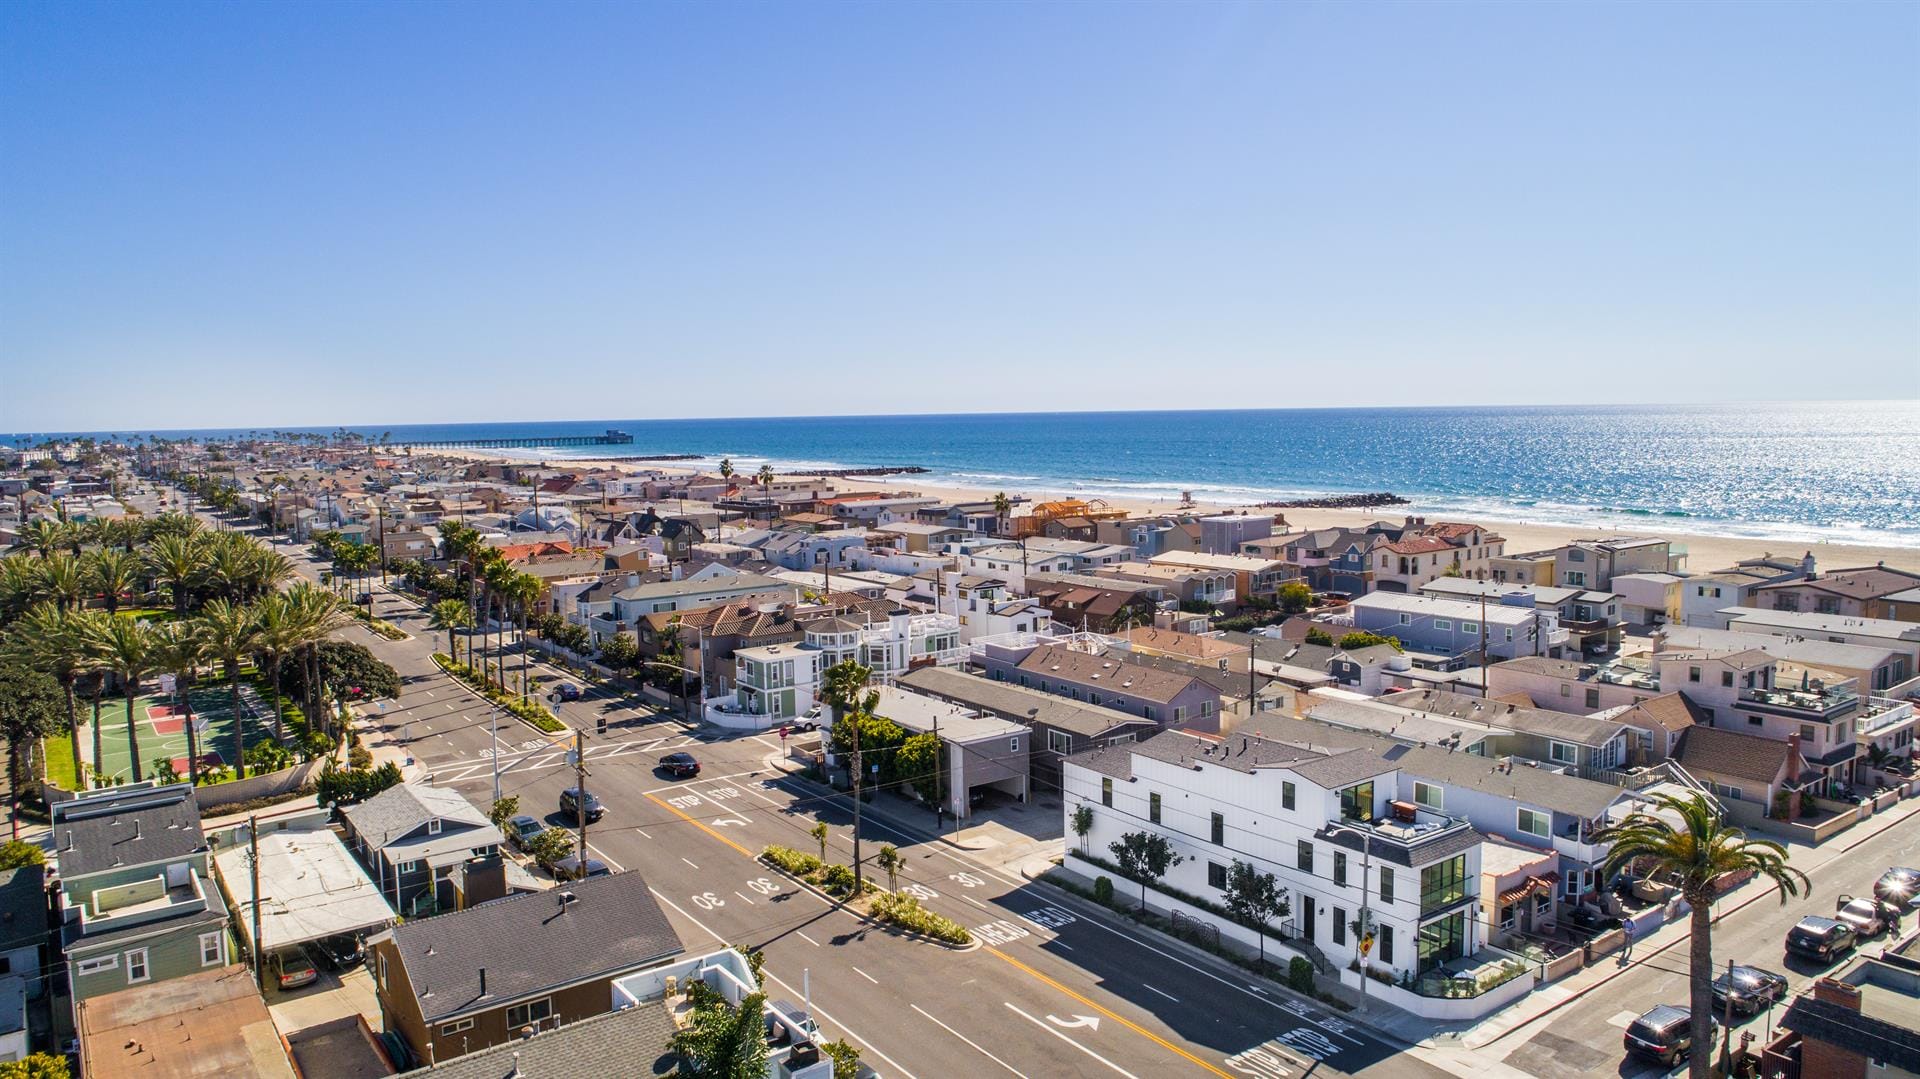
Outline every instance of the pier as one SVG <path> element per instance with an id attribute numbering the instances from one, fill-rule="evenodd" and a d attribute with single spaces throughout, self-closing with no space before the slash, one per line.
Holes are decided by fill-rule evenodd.
<path id="1" fill-rule="evenodd" d="M 601 435 L 452 440 L 444 441 L 399 441 L 389 444 L 391 448 L 426 449 L 453 448 L 474 449 L 565 447 L 603 445 L 624 445 L 633 443 L 633 435 L 610 429 Z"/>

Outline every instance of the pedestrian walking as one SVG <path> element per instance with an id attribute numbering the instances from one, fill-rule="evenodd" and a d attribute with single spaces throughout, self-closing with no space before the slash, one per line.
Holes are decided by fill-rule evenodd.
<path id="1" fill-rule="evenodd" d="M 1622 966 L 1631 961 L 1631 955 L 1635 940 L 1635 927 L 1631 921 L 1624 921 L 1622 925 L 1625 941 L 1620 961 Z"/>

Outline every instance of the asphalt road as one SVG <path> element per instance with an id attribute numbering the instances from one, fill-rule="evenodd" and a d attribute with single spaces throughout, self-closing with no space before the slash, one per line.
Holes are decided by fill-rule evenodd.
<path id="1" fill-rule="evenodd" d="M 910 1077 L 993 1075 L 1151 1079 L 1162 1076 L 1283 1077 L 1310 1075 L 1435 1076 L 1444 1074 L 1321 1005 L 1253 984 L 1236 967 L 1175 952 L 1119 921 L 1064 904 L 1057 892 L 969 859 L 966 852 L 895 829 L 868 814 L 861 834 L 866 858 L 891 841 L 907 859 L 898 881 L 931 908 L 970 926 L 983 946 L 956 952 L 875 929 L 761 864 L 755 856 L 768 844 L 814 850 L 808 831 L 817 819 L 829 823 L 832 861 L 851 861 L 851 808 L 846 796 L 782 775 L 766 763 L 780 749 L 777 738 L 702 732 L 598 689 L 556 708 L 563 721 L 584 732 L 590 786 L 608 810 L 587 836 L 592 853 L 616 868 L 642 872 L 691 950 L 742 943 L 766 950 L 769 993 L 798 1003 L 807 997 L 828 1036 L 848 1038 L 882 1075 Z M 519 796 L 522 810 L 571 828 L 558 809 L 558 792 L 576 782 L 568 735 L 543 735 L 475 697 L 431 663 L 446 639 L 410 601 L 382 594 L 376 612 L 414 636 L 392 643 L 355 626 L 344 633 L 365 643 L 403 675 L 403 694 L 373 714 L 378 733 L 408 751 L 436 783 L 457 788 L 483 809 L 492 799 L 495 727 L 500 747 L 501 792 Z M 701 777 L 679 782 L 655 771 L 658 757 L 677 748 L 694 753 L 704 765 Z M 282 545 L 309 576 L 319 569 L 303 549 Z M 548 684 L 566 676 L 547 668 Z"/>
<path id="2" fill-rule="evenodd" d="M 1868 820 L 1831 840 L 1832 859 L 1809 872 L 1812 892 L 1781 902 L 1772 886 L 1753 881 L 1722 898 L 1722 910 L 1742 903 L 1715 923 L 1713 953 L 1722 970 L 1729 959 L 1781 973 L 1790 980 L 1789 996 L 1808 990 L 1815 978 L 1852 962 L 1852 955 L 1825 967 L 1784 956 L 1784 938 L 1795 921 L 1808 914 L 1831 915 L 1839 895 L 1871 896 L 1873 883 L 1889 866 L 1920 864 L 1920 829 L 1889 815 Z M 1504 1053 L 1504 1063 L 1544 1079 L 1583 1079 L 1664 1074 L 1656 1066 L 1624 1059 L 1621 1041 L 1626 1024 L 1657 1003 L 1688 1003 L 1687 943 L 1684 939 L 1657 954 L 1639 948 L 1620 975 L 1579 1000 L 1515 1030 L 1480 1052 Z M 1734 1038 L 1751 1031 L 1757 1044 L 1764 1044 L 1787 1003 L 1755 1016 L 1734 1021 Z M 1876 954 L 1885 937 L 1868 940 L 1859 951 Z M 1909 914 L 1904 927 L 1914 927 Z"/>

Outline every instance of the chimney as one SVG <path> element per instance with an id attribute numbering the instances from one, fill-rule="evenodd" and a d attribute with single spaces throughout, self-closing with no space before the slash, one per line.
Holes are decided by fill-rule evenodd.
<path id="1" fill-rule="evenodd" d="M 1800 753 L 1801 741 L 1800 735 L 1797 730 L 1788 734 L 1786 741 L 1787 747 L 1790 755 L 1797 755 Z"/>
<path id="2" fill-rule="evenodd" d="M 509 894 L 504 857 L 498 852 L 469 860 L 464 868 L 465 884 L 464 906 L 471 907 L 496 899 L 504 898 Z"/>
<path id="3" fill-rule="evenodd" d="M 137 818 L 133 822 L 134 828 L 132 838 L 136 840 L 142 838 L 141 825 L 141 820 Z"/>
<path id="4" fill-rule="evenodd" d="M 1858 986 L 1830 977 L 1823 977 L 1815 982 L 1813 988 L 1815 999 L 1822 1002 L 1834 1004 L 1855 1012 L 1860 1011 L 1861 995 Z"/>
<path id="5" fill-rule="evenodd" d="M 484 999 L 489 996 L 487 985 L 487 970 L 484 966 L 478 967 L 479 987 L 479 998 Z"/>

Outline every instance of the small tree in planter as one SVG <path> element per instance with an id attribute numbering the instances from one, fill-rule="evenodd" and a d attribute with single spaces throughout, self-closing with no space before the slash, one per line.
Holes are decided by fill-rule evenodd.
<path id="1" fill-rule="evenodd" d="M 829 830 L 826 822 L 819 822 L 808 832 L 818 842 L 820 850 L 820 858 L 823 864 L 827 861 L 827 845 Z"/>
<path id="2" fill-rule="evenodd" d="M 904 864 L 904 859 L 892 844 L 885 844 L 880 849 L 875 859 L 876 863 L 887 875 L 889 883 L 888 891 L 897 891 L 897 872 Z"/>
<path id="3" fill-rule="evenodd" d="M 1259 939 L 1259 960 L 1264 966 L 1264 942 L 1266 926 L 1273 917 L 1285 917 L 1291 910 L 1285 889 L 1280 888 L 1274 875 L 1260 872 L 1249 863 L 1236 859 L 1228 869 L 1225 896 L 1226 905 L 1236 918 L 1255 923 Z"/>
<path id="4" fill-rule="evenodd" d="M 1087 838 L 1093 825 L 1093 812 L 1089 805 L 1083 804 L 1074 810 L 1071 820 L 1071 828 L 1080 841 L 1083 855 L 1087 854 Z"/>
<path id="5" fill-rule="evenodd" d="M 1170 868 L 1184 861 L 1184 857 L 1174 852 L 1169 841 L 1161 834 L 1142 831 L 1124 834 L 1120 840 L 1108 845 L 1121 871 L 1141 883 L 1141 910 L 1145 912 L 1147 887 L 1158 882 Z"/>

